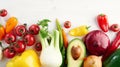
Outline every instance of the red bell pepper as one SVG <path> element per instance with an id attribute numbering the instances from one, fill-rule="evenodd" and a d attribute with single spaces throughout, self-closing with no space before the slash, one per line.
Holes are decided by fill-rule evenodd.
<path id="1" fill-rule="evenodd" d="M 107 59 L 119 46 L 120 44 L 120 31 L 119 31 L 116 36 L 116 37 L 112 43 L 107 49 L 106 53 L 103 55 L 102 59 L 103 61 Z"/>
<path id="2" fill-rule="evenodd" d="M 109 28 L 108 19 L 107 21 L 107 16 L 104 14 L 100 14 L 97 16 L 97 20 L 98 24 L 102 31 L 107 32 Z"/>

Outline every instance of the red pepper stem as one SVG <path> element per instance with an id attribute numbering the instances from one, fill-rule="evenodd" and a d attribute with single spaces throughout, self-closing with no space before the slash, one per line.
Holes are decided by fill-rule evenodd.
<path id="1" fill-rule="evenodd" d="M 111 46 L 108 47 L 106 52 L 105 55 L 104 54 L 102 60 L 104 61 L 105 60 L 115 51 L 117 51 L 115 50 L 119 47 L 120 43 L 120 30 L 117 34 L 116 38 L 114 40 L 111 45 Z"/>
<path id="2" fill-rule="evenodd" d="M 101 13 L 100 16 L 104 16 L 105 15 Z"/>

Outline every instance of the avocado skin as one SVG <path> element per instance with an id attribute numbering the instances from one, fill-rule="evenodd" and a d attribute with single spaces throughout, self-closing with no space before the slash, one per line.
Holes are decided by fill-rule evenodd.
<path id="1" fill-rule="evenodd" d="M 74 39 L 69 42 L 69 44 L 67 50 L 67 59 L 68 63 L 67 67 L 81 67 L 84 59 L 86 55 L 86 48 L 84 43 L 81 39 L 77 38 Z M 78 46 L 79 45 L 80 46 L 82 53 L 81 51 L 80 57 L 76 60 L 73 59 L 71 52 L 72 47 L 74 46 Z"/>

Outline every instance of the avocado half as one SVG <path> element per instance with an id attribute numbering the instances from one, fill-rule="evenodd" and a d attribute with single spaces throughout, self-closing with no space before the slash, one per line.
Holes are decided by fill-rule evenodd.
<path id="1" fill-rule="evenodd" d="M 86 50 L 85 45 L 82 40 L 78 39 L 80 38 L 74 38 L 76 39 L 71 40 L 68 46 L 67 51 L 67 59 L 68 63 L 67 67 L 81 67 L 81 66 L 86 55 Z M 72 53 L 73 47 L 78 47 L 80 48 L 78 49 L 80 53 L 78 58 L 78 55 L 76 59 L 75 57 L 74 59 L 73 54 L 75 54 L 74 51 Z M 76 49 L 77 48 L 75 48 L 75 49 Z"/>

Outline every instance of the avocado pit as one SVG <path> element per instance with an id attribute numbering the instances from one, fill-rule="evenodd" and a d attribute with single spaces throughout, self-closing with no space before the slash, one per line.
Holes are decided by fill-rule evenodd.
<path id="1" fill-rule="evenodd" d="M 74 60 L 76 60 L 80 57 L 81 51 L 81 50 L 80 46 L 73 46 L 71 50 L 71 53 Z"/>

